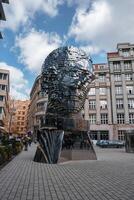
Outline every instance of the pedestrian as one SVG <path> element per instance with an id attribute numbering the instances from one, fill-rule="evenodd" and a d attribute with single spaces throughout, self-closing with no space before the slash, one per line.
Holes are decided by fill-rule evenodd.
<path id="1" fill-rule="evenodd" d="M 24 148 L 25 151 L 29 150 L 28 149 L 28 138 L 27 140 L 26 135 L 23 140 Z"/>

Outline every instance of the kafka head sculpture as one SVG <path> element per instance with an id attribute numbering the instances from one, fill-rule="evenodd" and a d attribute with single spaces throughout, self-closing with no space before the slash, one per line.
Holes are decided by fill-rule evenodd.
<path id="1" fill-rule="evenodd" d="M 88 57 L 84 51 L 79 49 L 75 47 L 69 46 L 71 47 L 62 47 L 55 50 L 51 52 L 45 60 L 45 61 L 42 67 L 42 91 L 46 92 L 48 95 L 48 101 L 47 112 L 52 113 L 54 113 L 61 116 L 68 116 L 74 114 L 79 113 L 82 108 L 84 105 L 85 100 L 89 90 L 89 85 L 94 78 L 93 74 L 90 71 L 92 67 L 92 63 L 91 58 Z"/>

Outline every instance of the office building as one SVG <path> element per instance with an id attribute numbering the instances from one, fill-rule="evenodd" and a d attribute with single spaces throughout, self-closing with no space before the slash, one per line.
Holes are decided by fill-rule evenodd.
<path id="1" fill-rule="evenodd" d="M 41 79 L 40 74 L 35 80 L 35 81 L 31 90 L 30 97 L 30 102 L 28 112 L 28 131 L 30 131 L 34 133 L 34 135 L 36 135 L 38 130 L 39 130 L 40 126 L 40 121 L 41 117 L 45 115 L 47 104 L 47 95 L 41 92 Z"/>
<path id="2" fill-rule="evenodd" d="M 5 13 L 4 14 L 3 4 L 1 3 L 9 3 L 9 0 L 0 0 L 0 20 L 6 20 Z M 0 40 L 2 37 L 2 35 L 0 31 Z"/>
<path id="3" fill-rule="evenodd" d="M 100 64 L 94 64 L 93 67 L 93 72 L 95 75 L 95 80 L 91 83 L 90 87 L 91 87 L 89 92 L 88 97 L 85 103 L 84 112 L 84 116 L 86 120 L 89 120 L 90 124 L 90 134 L 91 138 L 95 140 L 112 139 L 113 137 L 112 115 L 111 110 L 111 100 L 110 89 L 111 85 L 110 82 L 109 69 L 108 65 L 104 63 Z"/>
<path id="4" fill-rule="evenodd" d="M 113 129 L 113 134 L 114 139 L 119 139 L 124 140 L 124 134 L 126 130 L 129 130 L 134 129 L 134 44 L 124 43 L 120 43 L 122 44 L 117 44 L 117 51 L 115 52 L 111 52 L 107 54 L 109 68 L 110 72 L 111 92 L 112 113 Z"/>
<path id="5" fill-rule="evenodd" d="M 8 127 L 9 115 L 9 92 L 10 88 L 9 79 L 9 72 L 8 70 L 0 69 L 0 126 L 5 128 L 6 131 L 8 131 Z"/>

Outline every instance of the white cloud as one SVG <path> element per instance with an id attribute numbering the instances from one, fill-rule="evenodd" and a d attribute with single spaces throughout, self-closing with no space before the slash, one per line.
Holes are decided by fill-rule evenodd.
<path id="1" fill-rule="evenodd" d="M 88 3 L 85 9 L 77 9 L 72 21 L 72 23 L 69 29 L 68 36 L 71 37 L 75 37 L 76 41 L 89 46 L 94 49 L 96 54 L 96 48 L 97 48 L 101 51 L 105 50 L 106 51 L 112 50 L 115 49 L 117 43 L 124 42 L 134 42 L 134 26 L 133 28 L 134 20 L 134 14 L 133 10 L 134 6 L 134 1 L 132 0 L 128 1 L 128 0 L 94 0 L 90 6 L 89 7 Z"/>
<path id="2" fill-rule="evenodd" d="M 77 7 L 77 9 L 81 9 L 86 7 L 89 6 L 92 0 L 66 0 L 68 5 L 68 6 L 72 6 L 76 5 Z"/>
<path id="3" fill-rule="evenodd" d="M 24 64 L 29 70 L 33 72 L 40 73 L 41 67 L 47 55 L 53 50 L 57 48 L 61 45 L 61 40 L 59 36 L 55 33 L 47 33 L 40 31 L 39 32 L 32 29 L 31 32 L 27 33 L 25 36 L 21 36 L 17 37 L 16 42 L 16 47 L 19 47 L 20 51 L 20 59 L 19 57 L 20 62 Z"/>
<path id="4" fill-rule="evenodd" d="M 0 69 L 5 69 L 10 71 L 10 94 L 12 98 L 17 99 L 22 99 L 22 100 L 30 98 L 28 96 L 28 82 L 25 78 L 23 72 L 19 69 L 16 68 L 16 67 L 8 65 L 4 62 L 0 62 Z"/>
<path id="5" fill-rule="evenodd" d="M 28 20 L 33 18 L 36 12 L 42 12 L 52 17 L 56 16 L 58 13 L 58 6 L 62 4 L 63 2 L 63 0 L 25 0 L 11 0 L 10 3 L 11 4 L 4 4 L 4 8 L 6 15 L 7 20 L 4 24 L 3 22 L 3 27 L 11 29 L 15 31 L 21 25 L 25 25 Z"/>
<path id="6" fill-rule="evenodd" d="M 97 46 L 95 47 L 96 46 L 87 45 L 86 46 L 82 46 L 79 48 L 83 49 L 88 55 L 92 54 L 90 55 L 95 54 L 101 53 L 99 52 L 101 51 Z"/>

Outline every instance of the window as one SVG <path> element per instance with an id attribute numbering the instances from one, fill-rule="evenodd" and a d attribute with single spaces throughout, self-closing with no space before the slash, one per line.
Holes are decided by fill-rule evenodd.
<path id="1" fill-rule="evenodd" d="M 26 108 L 24 105 L 23 107 L 24 111 Z"/>
<path id="2" fill-rule="evenodd" d="M 107 109 L 107 101 L 105 100 L 100 100 L 100 109 Z"/>
<path id="3" fill-rule="evenodd" d="M 7 74 L 3 74 L 3 80 L 6 80 L 7 78 Z"/>
<path id="4" fill-rule="evenodd" d="M 129 114 L 129 122 L 130 124 L 134 124 L 134 113 L 130 113 L 132 114 Z"/>
<path id="5" fill-rule="evenodd" d="M 106 68 L 106 66 L 104 65 L 100 65 L 99 68 L 100 69 L 102 70 Z"/>
<path id="6" fill-rule="evenodd" d="M 24 120 L 24 117 L 22 117 L 22 120 Z"/>
<path id="7" fill-rule="evenodd" d="M 90 114 L 89 116 L 89 120 L 90 124 L 96 124 L 96 114 Z"/>
<path id="8" fill-rule="evenodd" d="M 100 95 L 106 95 L 106 88 L 99 88 L 99 91 Z"/>
<path id="9" fill-rule="evenodd" d="M 133 86 L 126 86 L 127 94 L 133 94 Z"/>
<path id="10" fill-rule="evenodd" d="M 128 108 L 131 108 L 129 109 L 134 108 L 134 99 L 128 99 Z"/>
<path id="11" fill-rule="evenodd" d="M 4 96 L 1 96 L 0 94 L 0 101 L 3 101 L 4 100 Z"/>
<path id="12" fill-rule="evenodd" d="M 120 70 L 121 69 L 120 64 L 120 62 L 119 61 L 115 61 L 114 63 L 113 61 L 113 67 L 115 71 L 118 70 Z"/>
<path id="13" fill-rule="evenodd" d="M 115 90 L 116 94 L 122 94 L 122 87 L 120 85 L 119 87 L 115 87 Z"/>
<path id="14" fill-rule="evenodd" d="M 132 74 L 125 74 L 125 77 L 127 81 L 131 81 L 132 79 Z"/>
<path id="15" fill-rule="evenodd" d="M 20 125 L 20 122 L 17 122 L 17 125 Z"/>
<path id="16" fill-rule="evenodd" d="M 95 95 L 95 88 L 90 88 L 89 95 Z"/>
<path id="17" fill-rule="evenodd" d="M 122 55 L 125 57 L 129 57 L 130 56 L 130 52 L 129 49 L 122 49 Z"/>
<path id="18" fill-rule="evenodd" d="M 101 114 L 101 124 L 108 124 L 108 114 Z"/>
<path id="19" fill-rule="evenodd" d="M 22 115 L 25 115 L 25 112 L 22 112 Z"/>
<path id="20" fill-rule="evenodd" d="M 125 70 L 132 69 L 131 61 L 124 61 L 124 66 Z"/>
<path id="21" fill-rule="evenodd" d="M 121 74 L 116 74 L 114 75 L 115 81 L 121 81 Z"/>
<path id="22" fill-rule="evenodd" d="M 121 114 L 117 114 L 117 123 L 120 124 L 124 124 L 124 114 L 122 112 Z"/>
<path id="23" fill-rule="evenodd" d="M 20 120 L 20 116 L 19 115 L 18 120 Z"/>
<path id="24" fill-rule="evenodd" d="M 0 88 L 1 90 L 5 90 L 6 86 L 1 84 L 0 83 Z"/>
<path id="25" fill-rule="evenodd" d="M 0 114 L 2 114 L 2 112 L 3 108 L 1 106 L 0 108 Z"/>
<path id="26" fill-rule="evenodd" d="M 123 130 L 118 130 L 118 140 L 123 141 L 125 140 L 125 131 Z"/>
<path id="27" fill-rule="evenodd" d="M 24 122 L 21 122 L 21 125 L 24 125 Z"/>
<path id="28" fill-rule="evenodd" d="M 116 108 L 119 109 L 123 109 L 123 100 L 121 99 L 117 99 L 116 102 Z"/>
<path id="29" fill-rule="evenodd" d="M 89 100 L 89 109 L 95 109 L 96 107 L 96 101 L 94 100 Z"/>
<path id="30" fill-rule="evenodd" d="M 23 127 L 21 127 L 21 131 L 23 131 Z"/>
<path id="31" fill-rule="evenodd" d="M 2 79 L 3 74 L 1 72 L 0 75 L 0 79 Z"/>
<path id="32" fill-rule="evenodd" d="M 21 111 L 18 111 L 18 114 L 21 114 Z"/>
<path id="33" fill-rule="evenodd" d="M 100 74 L 99 77 L 99 81 L 104 82 L 105 82 L 106 78 L 107 77 L 103 74 Z"/>

